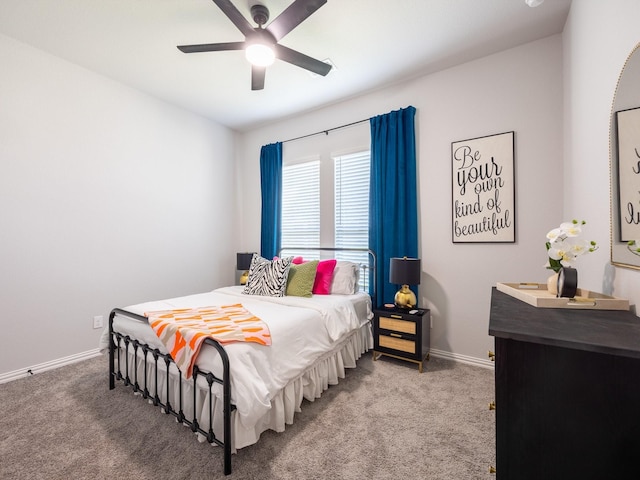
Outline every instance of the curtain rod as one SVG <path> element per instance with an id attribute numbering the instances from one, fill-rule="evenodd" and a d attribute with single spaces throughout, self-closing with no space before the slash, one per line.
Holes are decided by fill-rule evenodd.
<path id="1" fill-rule="evenodd" d="M 339 126 L 324 130 L 309 134 L 304 135 L 290 139 L 282 141 L 281 143 L 285 143 L 305 138 L 317 135 L 324 133 L 326 136 L 331 131 L 340 129 L 358 124 L 370 121 L 370 119 L 364 119 L 357 121 L 353 122 Z"/>

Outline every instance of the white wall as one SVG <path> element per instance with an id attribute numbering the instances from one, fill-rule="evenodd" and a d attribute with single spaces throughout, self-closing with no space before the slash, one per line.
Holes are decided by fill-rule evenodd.
<path id="1" fill-rule="evenodd" d="M 595 0 L 574 0 L 563 36 L 565 54 L 565 112 L 565 213 L 578 212 L 589 212 L 590 223 L 589 232 L 602 239 L 602 247 L 596 262 L 586 262 L 579 269 L 579 281 L 582 286 L 626 298 L 634 305 L 640 302 L 640 272 L 624 268 L 612 267 L 609 263 L 610 242 L 609 185 L 609 123 L 614 94 L 619 75 L 628 55 L 640 40 L 638 21 L 640 17 L 640 3 L 636 0 L 610 0 L 606 2 Z"/>
<path id="2" fill-rule="evenodd" d="M 298 117 L 282 121 L 242 134 L 238 147 L 239 175 L 246 181 L 242 197 L 242 248 L 248 250 L 260 249 L 260 204 L 259 151 L 261 145 L 331 128 L 410 105 L 417 107 L 417 136 L 419 183 L 420 248 L 423 270 L 419 303 L 433 310 L 432 348 L 441 352 L 451 352 L 460 358 L 484 359 L 494 340 L 487 335 L 491 288 L 498 281 L 545 281 L 549 273 L 543 266 L 546 260 L 545 234 L 562 221 L 562 43 L 560 34 L 551 37 L 434 74 L 418 78 Z M 451 171 L 450 142 L 511 131 L 516 131 L 516 213 L 517 241 L 513 244 L 453 244 L 451 240 Z"/>
<path id="3" fill-rule="evenodd" d="M 107 315 L 110 307 L 213 288 L 233 280 L 235 251 L 259 249 L 260 219 L 259 146 L 352 122 L 412 104 L 417 108 L 421 249 L 424 269 L 419 301 L 433 310 L 432 347 L 462 357 L 484 358 L 493 341 L 487 334 L 490 287 L 498 281 L 545 281 L 544 234 L 562 220 L 577 217 L 588 221 L 587 234 L 601 243 L 600 251 L 579 260 L 580 285 L 601 292 L 613 276 L 613 293 L 637 303 L 640 299 L 640 271 L 609 267 L 609 200 L 608 133 L 611 104 L 618 75 L 630 50 L 640 41 L 636 25 L 640 10 L 638 0 L 575 0 L 564 33 L 441 72 L 422 77 L 234 137 L 227 129 L 173 108 L 85 70 L 0 36 L 3 73 L 0 77 L 0 323 L 0 373 L 10 371 L 95 348 L 99 332 L 90 328 L 93 315 Z M 464 245 L 451 243 L 450 142 L 510 130 L 516 131 L 516 172 L 517 240 L 516 244 Z M 231 161 L 234 151 L 240 173 L 234 181 Z M 18 347 L 18 340 L 28 338 L 34 348 Z M 241 212 L 234 236 L 233 221 L 234 213 Z"/>
<path id="4" fill-rule="evenodd" d="M 0 57 L 2 61 L 0 87 L 0 373 L 13 371 L 97 348 L 100 331 L 92 328 L 93 315 L 103 315 L 106 323 L 110 309 L 152 299 L 205 291 L 232 282 L 235 274 L 233 189 L 235 172 L 233 166 L 234 134 L 224 127 L 175 108 L 108 79 L 0 35 Z"/>

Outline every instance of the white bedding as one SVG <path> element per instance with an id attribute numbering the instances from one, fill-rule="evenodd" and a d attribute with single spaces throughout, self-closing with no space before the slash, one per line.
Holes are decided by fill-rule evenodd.
<path id="1" fill-rule="evenodd" d="M 328 353 L 335 353 L 337 347 L 355 332 L 362 330 L 372 317 L 370 297 L 363 293 L 352 295 L 315 295 L 311 298 L 293 297 L 271 297 L 242 295 L 242 287 L 224 287 L 211 292 L 129 306 L 125 310 L 142 315 L 148 311 L 242 303 L 245 308 L 268 324 L 272 339 L 272 346 L 264 346 L 247 342 L 241 342 L 225 345 L 225 349 L 230 359 L 230 369 L 232 402 L 237 408 L 236 422 L 240 421 L 243 429 L 252 430 L 269 415 L 274 404 L 280 401 L 276 398 L 289 386 L 311 368 L 319 364 Z M 114 330 L 133 337 L 165 352 L 165 348 L 148 325 L 126 317 L 116 316 L 114 320 Z M 200 368 L 221 376 L 221 364 L 217 351 L 205 343 L 196 362 Z M 108 329 L 101 339 L 101 348 L 108 348 Z"/>

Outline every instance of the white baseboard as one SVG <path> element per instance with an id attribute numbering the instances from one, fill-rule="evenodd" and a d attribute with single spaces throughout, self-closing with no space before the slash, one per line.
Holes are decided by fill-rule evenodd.
<path id="1" fill-rule="evenodd" d="M 445 351 L 434 349 L 430 349 L 430 356 L 438 357 L 463 363 L 490 369 L 494 369 L 494 364 L 491 360 L 478 358 L 464 355 L 457 354 Z"/>
<path id="2" fill-rule="evenodd" d="M 54 360 L 29 367 L 2 374 L 0 374 L 0 384 L 4 383 L 67 365 L 98 356 L 101 354 L 98 348 L 92 350 Z M 494 368 L 494 362 L 487 360 L 453 353 L 436 349 L 430 349 L 430 355 L 471 365 L 492 369 Z"/>
<path id="3" fill-rule="evenodd" d="M 0 384 L 15 380 L 60 367 L 98 356 L 101 354 L 99 349 L 97 348 L 92 350 L 80 353 L 54 360 L 29 367 L 2 374 L 0 374 Z"/>

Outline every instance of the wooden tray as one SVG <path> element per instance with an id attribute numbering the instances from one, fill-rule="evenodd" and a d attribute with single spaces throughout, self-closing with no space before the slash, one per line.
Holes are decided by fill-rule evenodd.
<path id="1" fill-rule="evenodd" d="M 574 298 L 558 298 L 554 295 L 548 292 L 546 284 L 532 283 L 523 282 L 521 283 L 497 283 L 498 290 L 536 307 L 543 308 L 562 308 L 585 309 L 610 310 L 629 310 L 629 304 L 628 300 L 623 299 L 583 289 L 578 288 Z"/>

